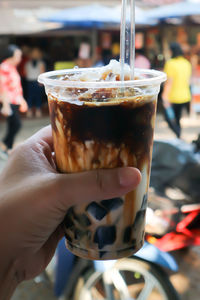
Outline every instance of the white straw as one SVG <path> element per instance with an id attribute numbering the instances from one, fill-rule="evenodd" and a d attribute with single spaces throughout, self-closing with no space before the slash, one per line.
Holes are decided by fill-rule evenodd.
<path id="1" fill-rule="evenodd" d="M 120 55 L 121 73 L 121 81 L 124 81 L 124 67 L 125 63 L 126 47 L 126 18 L 127 4 L 127 0 L 122 0 L 122 5 L 121 22 L 120 40 Z"/>
<path id="2" fill-rule="evenodd" d="M 135 0 L 131 0 L 130 7 L 131 26 L 131 30 L 130 35 L 131 35 L 130 40 L 130 62 L 131 76 L 131 80 L 134 80 L 135 66 Z"/>
<path id="3" fill-rule="evenodd" d="M 125 77 L 124 71 L 124 67 L 127 59 L 129 58 L 129 62 L 131 73 L 131 80 L 134 80 L 135 58 L 135 0 L 122 0 L 122 5 L 121 24 L 120 45 L 120 52 L 121 74 L 121 81 L 124 81 Z M 129 7 L 130 9 L 130 20 L 127 16 L 127 11 Z"/>

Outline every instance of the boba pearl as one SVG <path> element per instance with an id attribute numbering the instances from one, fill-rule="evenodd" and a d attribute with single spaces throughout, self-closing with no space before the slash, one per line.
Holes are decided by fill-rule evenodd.
<path id="1" fill-rule="evenodd" d="M 72 238 L 66 233 L 65 234 L 66 239 L 70 242 L 72 242 Z"/>
<path id="2" fill-rule="evenodd" d="M 141 205 L 141 210 L 145 210 L 147 207 L 148 196 L 146 193 L 143 198 L 142 207 Z"/>
<path id="3" fill-rule="evenodd" d="M 146 214 L 146 210 L 141 210 L 137 212 L 134 224 L 133 225 L 134 229 L 138 228 L 139 226 L 140 221 L 141 223 L 145 221 L 144 220 Z"/>
<path id="4" fill-rule="evenodd" d="M 104 246 L 113 244 L 115 242 L 116 238 L 116 230 L 115 226 L 99 226 L 101 227 L 97 228 L 94 238 L 94 242 L 98 244 L 99 249 L 102 249 Z"/>
<path id="5" fill-rule="evenodd" d="M 87 206 L 86 211 L 93 217 L 97 220 L 99 220 L 99 221 L 103 219 L 107 214 L 107 213 L 106 209 L 97 203 L 95 202 L 93 202 Z"/>
<path id="6" fill-rule="evenodd" d="M 132 226 L 129 226 L 125 229 L 124 233 L 123 242 L 125 243 L 129 243 L 131 239 L 132 230 Z"/>
<path id="7" fill-rule="evenodd" d="M 91 222 L 88 217 L 84 214 L 76 214 L 75 213 L 74 218 L 81 226 L 86 227 L 90 226 L 91 224 Z"/>
<path id="8" fill-rule="evenodd" d="M 100 202 L 109 212 L 113 210 L 117 209 L 121 206 L 123 205 L 123 200 L 120 198 L 114 198 L 112 199 L 104 200 Z"/>

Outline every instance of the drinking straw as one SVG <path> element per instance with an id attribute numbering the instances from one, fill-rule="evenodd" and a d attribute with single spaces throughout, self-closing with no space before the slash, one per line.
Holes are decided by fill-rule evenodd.
<path id="1" fill-rule="evenodd" d="M 131 76 L 131 80 L 134 80 L 135 62 L 135 0 L 131 0 L 130 6 L 131 22 L 131 29 L 130 36 L 131 34 L 130 43 L 130 62 Z"/>
<path id="2" fill-rule="evenodd" d="M 128 58 L 131 71 L 131 80 L 135 79 L 134 78 L 135 55 L 135 0 L 122 0 L 122 5 L 121 24 L 120 45 L 120 53 L 121 73 L 121 81 L 124 81 L 124 69 L 125 63 L 126 58 Z M 128 15 L 127 11 L 130 7 L 130 19 L 128 19 Z"/>
<path id="3" fill-rule="evenodd" d="M 125 63 L 126 47 L 125 41 L 126 39 L 126 25 L 127 7 L 127 0 L 122 0 L 122 6 L 121 21 L 120 38 L 120 55 L 121 73 L 121 81 L 124 81 L 124 67 Z"/>

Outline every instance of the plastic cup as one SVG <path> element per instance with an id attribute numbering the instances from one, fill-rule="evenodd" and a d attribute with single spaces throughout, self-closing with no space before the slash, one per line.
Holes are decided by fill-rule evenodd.
<path id="1" fill-rule="evenodd" d="M 87 72 L 95 76 L 96 69 L 76 69 L 74 70 L 65 70 L 45 73 L 39 76 L 39 82 L 44 84 L 48 99 L 53 135 L 54 146 L 58 170 L 63 173 L 71 173 L 99 169 L 107 169 L 126 166 L 135 166 L 142 172 L 142 180 L 137 189 L 121 197 L 73 206 L 66 212 L 66 216 L 63 222 L 65 232 L 67 248 L 76 255 L 87 259 L 104 260 L 117 259 L 131 255 L 139 250 L 143 246 L 145 229 L 145 218 L 147 203 L 153 143 L 153 138 L 158 94 L 160 90 L 160 84 L 166 80 L 166 75 L 162 72 L 151 70 L 134 70 L 139 79 L 132 81 L 107 81 L 96 82 L 68 81 L 66 75 L 71 76 L 77 74 L 87 76 Z"/>

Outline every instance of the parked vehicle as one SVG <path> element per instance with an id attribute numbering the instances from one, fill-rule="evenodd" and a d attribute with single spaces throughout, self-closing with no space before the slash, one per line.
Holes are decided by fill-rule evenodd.
<path id="1" fill-rule="evenodd" d="M 150 232 L 146 237 L 148 241 L 153 242 L 155 246 L 164 251 L 172 251 L 184 248 L 190 246 L 200 246 L 200 153 L 197 142 L 191 145 L 179 140 L 174 140 L 170 142 L 164 141 L 155 142 L 154 149 L 152 167 L 151 186 L 154 188 L 157 198 L 153 197 L 149 203 L 154 215 L 153 217 L 149 218 L 149 223 L 146 230 Z M 176 199 L 171 199 L 167 192 L 170 187 L 171 193 L 176 194 Z M 157 224 L 150 224 L 152 219 L 155 223 L 157 217 Z M 160 226 L 157 226 L 159 222 L 160 218 Z"/>
<path id="2" fill-rule="evenodd" d="M 74 256 L 67 250 L 63 239 L 59 244 L 56 255 L 56 262 L 54 266 L 55 273 L 52 280 L 54 285 L 55 294 L 58 298 L 63 295 L 62 299 L 79 300 L 139 300 L 156 300 L 178 300 L 179 298 L 173 286 L 170 281 L 166 271 L 176 272 L 178 267 L 173 257 L 169 254 L 161 251 L 154 246 L 146 242 L 141 250 L 134 256 L 116 261 L 95 261 L 85 260 Z M 45 276 L 48 277 L 48 271 Z"/>

